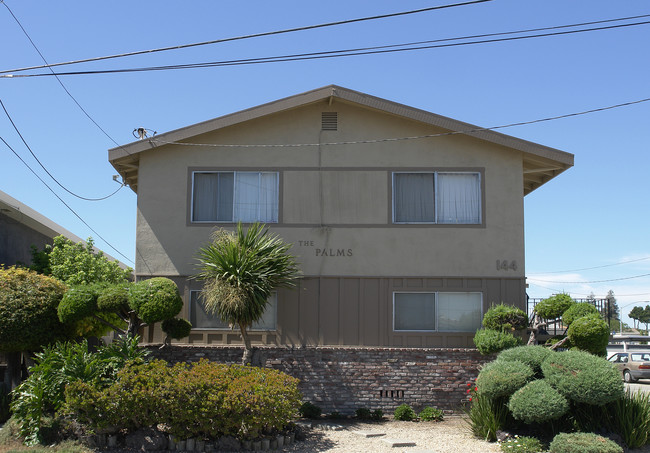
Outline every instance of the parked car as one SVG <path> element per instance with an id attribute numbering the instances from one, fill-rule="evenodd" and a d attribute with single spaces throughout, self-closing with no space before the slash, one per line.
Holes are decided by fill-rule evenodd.
<path id="1" fill-rule="evenodd" d="M 615 364 L 622 373 L 624 381 L 628 383 L 634 382 L 640 379 L 650 379 L 650 352 L 625 352 L 621 353 L 614 353 L 607 359 L 611 362 Z"/>

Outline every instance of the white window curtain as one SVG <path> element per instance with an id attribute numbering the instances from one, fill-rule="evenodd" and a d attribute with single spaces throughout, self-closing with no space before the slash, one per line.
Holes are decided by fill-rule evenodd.
<path id="1" fill-rule="evenodd" d="M 462 292 L 456 293 L 446 293 L 440 292 L 438 295 L 438 331 L 474 332 L 481 326 L 482 312 L 482 294 Z"/>
<path id="2" fill-rule="evenodd" d="M 190 321 L 194 329 L 230 329 L 229 324 L 221 320 L 218 315 L 212 315 L 207 313 L 200 297 L 201 291 L 191 291 L 190 296 Z M 251 330 L 275 330 L 277 322 L 277 293 L 273 292 L 268 300 L 268 304 L 263 314 L 262 318 L 251 326 Z"/>
<path id="3" fill-rule="evenodd" d="M 193 180 L 192 221 L 201 222 L 257 222 L 278 222 L 278 201 L 279 197 L 278 172 L 195 172 Z"/>
<path id="4" fill-rule="evenodd" d="M 481 223 L 481 199 L 479 174 L 473 173 L 438 173 L 437 178 L 437 222 L 445 224 L 477 224 Z"/>
<path id="5" fill-rule="evenodd" d="M 394 173 L 394 221 L 400 223 L 431 223 L 435 221 L 434 197 L 434 173 Z"/>
<path id="6" fill-rule="evenodd" d="M 436 330 L 435 315 L 435 293 L 394 293 L 394 331 L 432 331 Z"/>

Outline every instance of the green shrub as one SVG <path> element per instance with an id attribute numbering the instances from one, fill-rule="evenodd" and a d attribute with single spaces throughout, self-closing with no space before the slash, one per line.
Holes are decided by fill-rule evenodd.
<path id="1" fill-rule="evenodd" d="M 434 407 L 426 407 L 418 414 L 418 418 L 423 421 L 443 421 L 444 417 L 443 411 Z"/>
<path id="2" fill-rule="evenodd" d="M 606 350 L 609 340 L 610 332 L 609 327 L 605 321 L 598 314 L 581 317 L 573 321 L 568 329 L 567 333 L 572 345 L 579 349 L 602 357 L 606 356 Z"/>
<path id="3" fill-rule="evenodd" d="M 604 359 L 585 352 L 572 350 L 551 354 L 542 364 L 542 372 L 549 384 L 570 400 L 580 403 L 596 405 L 603 405 L 623 397 L 624 385 L 619 372 L 613 364 Z"/>
<path id="4" fill-rule="evenodd" d="M 555 319 L 561 317 L 565 311 L 569 309 L 575 302 L 569 295 L 562 293 L 543 300 L 535 306 L 535 311 L 541 318 L 548 319 Z"/>
<path id="5" fill-rule="evenodd" d="M 586 302 L 581 302 L 571 305 L 562 315 L 562 321 L 565 326 L 570 326 L 575 320 L 584 316 L 591 315 L 598 315 L 599 313 L 595 306 L 590 303 Z"/>
<path id="6" fill-rule="evenodd" d="M 521 345 L 521 339 L 515 337 L 510 333 L 497 330 L 487 329 L 479 329 L 475 334 L 473 341 L 480 353 L 486 355 L 499 352 L 503 350 Z"/>
<path id="7" fill-rule="evenodd" d="M 471 398 L 471 406 L 467 414 L 470 428 L 474 436 L 492 442 L 496 441 L 496 433 L 505 427 L 509 412 L 505 402 L 506 398 L 499 398 L 493 399 L 485 395 L 479 393 Z"/>
<path id="8" fill-rule="evenodd" d="M 541 364 L 553 351 L 548 348 L 541 345 L 525 345 L 504 350 L 497 356 L 497 360 L 510 361 L 518 361 L 526 364 L 532 368 L 537 375 L 541 375 Z"/>
<path id="9" fill-rule="evenodd" d="M 525 385 L 534 375 L 533 370 L 527 365 L 521 362 L 515 361 L 502 361 L 496 360 L 485 365 L 479 373 L 476 383 L 478 389 L 478 393 L 493 399 L 500 397 L 510 396 Z"/>
<path id="10" fill-rule="evenodd" d="M 415 411 L 407 404 L 402 404 L 395 409 L 394 414 L 394 419 L 401 421 L 413 421 L 416 417 Z"/>
<path id="11" fill-rule="evenodd" d="M 503 331 L 510 331 L 521 330 L 527 328 L 528 320 L 526 313 L 519 308 L 501 303 L 497 305 L 493 305 L 485 314 L 482 321 L 482 325 L 487 329 Z"/>
<path id="12" fill-rule="evenodd" d="M 99 287 L 96 285 L 88 285 L 86 286 L 81 286 L 68 289 L 62 299 L 57 309 L 59 320 L 64 323 L 75 322 L 92 315 L 97 311 L 97 298 L 99 294 Z"/>
<path id="13" fill-rule="evenodd" d="M 0 265 L 0 351 L 7 352 L 38 351 L 43 346 L 69 337 L 69 327 L 60 322 L 57 313 L 57 308 L 67 288 L 64 284 L 53 278 L 45 276 L 23 269 L 12 268 L 4 269 Z"/>
<path id="14" fill-rule="evenodd" d="M 372 411 L 370 415 L 371 420 L 375 421 L 379 421 L 383 420 L 383 415 L 384 417 L 383 411 L 380 409 L 376 409 Z"/>
<path id="15" fill-rule="evenodd" d="M 163 320 L 161 325 L 162 331 L 166 333 L 170 338 L 177 339 L 181 339 L 186 337 L 190 334 L 192 326 L 190 322 L 184 319 L 180 318 L 172 318 Z"/>
<path id="16" fill-rule="evenodd" d="M 555 436 L 549 447 L 549 453 L 623 453 L 623 449 L 618 445 L 609 439 L 603 437 L 592 433 L 584 433 L 579 432 L 575 433 L 561 433 Z"/>
<path id="17" fill-rule="evenodd" d="M 118 312 L 122 310 L 128 309 L 129 305 L 128 301 L 130 284 L 124 283 L 110 286 L 103 289 L 97 298 L 97 310 L 104 312 Z"/>
<path id="18" fill-rule="evenodd" d="M 299 409 L 300 415 L 304 418 L 313 419 L 319 419 L 322 413 L 322 409 L 318 406 L 308 401 L 302 404 Z"/>
<path id="19" fill-rule="evenodd" d="M 203 360 L 193 365 L 178 363 L 171 367 L 164 362 L 156 360 L 145 364 L 130 364 L 118 373 L 118 380 L 108 388 L 98 390 L 82 382 L 75 382 L 66 388 L 66 404 L 68 412 L 81 423 L 92 429 L 124 429 L 131 430 L 164 423 L 171 434 L 180 438 L 217 438 L 221 436 L 235 436 L 241 438 L 257 438 L 264 432 L 281 431 L 297 416 L 300 400 L 300 394 L 297 387 L 298 380 L 276 370 L 235 365 L 228 366 Z"/>
<path id="20" fill-rule="evenodd" d="M 650 442 L 650 394 L 642 391 L 633 392 L 628 389 L 625 393 L 624 397 L 611 403 L 607 408 L 611 429 L 622 437 L 628 448 L 638 448 Z"/>
<path id="21" fill-rule="evenodd" d="M 534 437 L 518 436 L 519 437 L 510 438 L 505 441 L 500 443 L 500 448 L 502 452 L 515 453 L 539 453 L 544 450 L 540 441 Z"/>
<path id="22" fill-rule="evenodd" d="M 366 408 L 358 408 L 355 412 L 355 418 L 356 418 L 360 420 L 369 420 L 371 417 L 371 413 L 370 409 Z"/>
<path id="23" fill-rule="evenodd" d="M 515 419 L 523 421 L 526 423 L 541 423 L 556 419 L 564 415 L 569 409 L 569 404 L 566 398 L 554 389 L 544 380 L 536 380 L 531 382 L 513 394 L 509 400 L 508 407 Z"/>
<path id="24" fill-rule="evenodd" d="M 180 312 L 183 306 L 183 302 L 180 296 L 178 288 L 172 280 L 162 277 L 154 277 L 154 278 L 143 280 L 134 284 L 130 287 L 129 302 L 131 306 L 143 321 L 150 324 L 174 317 Z"/>

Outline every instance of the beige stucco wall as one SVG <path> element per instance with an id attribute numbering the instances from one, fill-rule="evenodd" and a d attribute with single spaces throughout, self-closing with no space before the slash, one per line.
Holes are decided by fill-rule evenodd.
<path id="1" fill-rule="evenodd" d="M 140 159 L 138 199 L 136 272 L 140 275 L 190 275 L 194 273 L 196 251 L 208 241 L 213 225 L 193 224 L 188 220 L 192 170 L 268 170 L 280 172 L 280 220 L 273 230 L 294 245 L 293 251 L 299 258 L 303 274 L 310 276 L 408 276 L 524 278 L 523 180 L 521 152 L 460 135 L 365 144 L 330 145 L 342 142 L 433 134 L 445 131 L 421 123 L 335 101 L 331 106 L 324 102 L 258 119 L 193 138 L 192 142 L 235 144 L 273 144 L 278 143 L 317 144 L 321 146 L 232 148 L 167 145 L 142 153 Z M 391 223 L 391 172 L 417 170 L 468 170 L 480 172 L 483 186 L 483 225 L 462 226 L 430 225 L 395 225 Z M 321 111 L 338 111 L 339 131 L 320 131 Z M 496 260 L 517 261 L 517 270 L 497 270 Z"/>

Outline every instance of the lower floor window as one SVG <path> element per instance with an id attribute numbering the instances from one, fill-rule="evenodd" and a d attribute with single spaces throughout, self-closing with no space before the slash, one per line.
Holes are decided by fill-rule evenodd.
<path id="1" fill-rule="evenodd" d="M 190 321 L 194 329 L 230 329 L 230 325 L 224 321 L 216 314 L 212 315 L 207 312 L 200 297 L 201 291 L 191 291 L 190 296 Z M 252 325 L 251 330 L 275 330 L 277 317 L 277 293 L 273 292 L 269 298 L 267 307 L 261 319 Z M 235 330 L 239 327 L 235 325 Z"/>
<path id="2" fill-rule="evenodd" d="M 482 312 L 482 293 L 466 292 L 408 292 L 399 293 L 395 292 L 393 306 L 393 327 L 395 331 L 448 331 L 471 332 L 475 331 L 481 326 Z"/>

